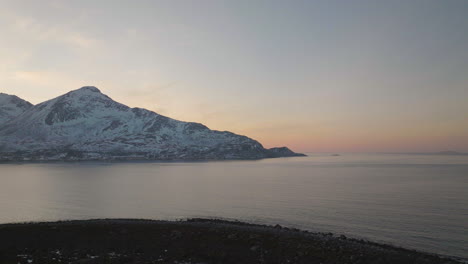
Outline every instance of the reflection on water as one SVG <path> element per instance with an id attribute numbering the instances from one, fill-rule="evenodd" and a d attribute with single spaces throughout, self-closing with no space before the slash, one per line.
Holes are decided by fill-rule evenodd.
<path id="1" fill-rule="evenodd" d="M 314 155 L 307 157 L 272 159 L 256 161 L 201 162 L 197 163 L 90 163 L 0 164 L 0 223 L 10 222 L 71 219 L 108 218 L 112 217 L 127 218 L 173 219 L 192 217 L 217 217 L 261 223 L 278 224 L 310 230 L 340 233 L 448 255 L 467 257 L 468 239 L 468 156 L 437 156 L 384 154 L 366 155 L 345 155 L 340 156 Z"/>

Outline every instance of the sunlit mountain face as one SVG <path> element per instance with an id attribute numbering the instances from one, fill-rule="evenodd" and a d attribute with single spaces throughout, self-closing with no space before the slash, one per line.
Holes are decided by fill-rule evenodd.
<path id="1" fill-rule="evenodd" d="M 219 131 L 211 130 L 202 124 L 198 123 L 180 121 L 140 108 L 131 108 L 113 100 L 95 87 L 86 86 L 34 106 L 16 97 L 11 97 L 16 102 L 16 106 L 0 126 L 2 159 L 9 160 L 26 159 L 31 160 L 83 160 L 106 159 L 196 160 L 217 159 L 255 159 L 286 156 L 295 156 L 302 155 L 293 152 L 286 148 L 278 148 L 266 149 L 258 142 L 250 138 L 225 131 Z"/>

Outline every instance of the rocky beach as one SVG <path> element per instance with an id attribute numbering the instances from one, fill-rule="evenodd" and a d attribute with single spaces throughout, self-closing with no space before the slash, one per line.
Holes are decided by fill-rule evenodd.
<path id="1" fill-rule="evenodd" d="M 456 260 L 445 257 L 367 241 L 329 233 L 317 233 L 279 226 L 271 226 L 252 224 L 234 221 L 199 219 L 175 221 L 136 220 L 122 219 L 103 219 L 34 223 L 0 224 L 0 263 L 50 263 L 193 263 L 359 263 L 375 263 L 461 263 Z"/>

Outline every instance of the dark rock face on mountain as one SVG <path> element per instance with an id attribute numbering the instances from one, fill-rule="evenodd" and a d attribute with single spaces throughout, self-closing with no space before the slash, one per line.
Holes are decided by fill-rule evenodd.
<path id="1" fill-rule="evenodd" d="M 34 106 L 25 101 L 15 97 L 17 109 L 0 121 L 0 160 L 7 161 L 28 160 L 188 160 L 255 159 L 303 155 L 295 153 L 284 147 L 280 148 L 266 149 L 258 142 L 252 139 L 229 132 L 211 130 L 202 124 L 175 120 L 141 108 L 131 108 L 115 101 L 103 94 L 95 87 L 87 86 Z M 10 104 L 0 103 L 0 109 L 12 109 Z"/>
<path id="2" fill-rule="evenodd" d="M 300 153 L 296 153 L 290 150 L 289 148 L 285 147 L 276 147 L 274 148 L 270 148 L 269 151 L 276 157 L 286 157 L 303 156 L 307 156 L 304 154 Z"/>

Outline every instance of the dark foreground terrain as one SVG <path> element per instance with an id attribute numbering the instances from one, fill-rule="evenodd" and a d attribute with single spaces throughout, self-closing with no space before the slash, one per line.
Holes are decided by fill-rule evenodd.
<path id="1" fill-rule="evenodd" d="M 117 263 L 234 263 L 375 263 L 459 263 L 455 261 L 437 256 L 375 243 L 322 233 L 313 233 L 276 226 L 265 226 L 218 220 L 193 219 L 184 221 L 174 221 L 122 220 L 94 220 L 23 224 L 10 224 L 0 225 L 0 263 Z"/>

